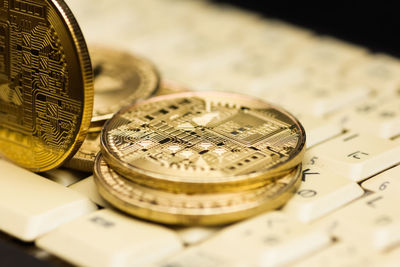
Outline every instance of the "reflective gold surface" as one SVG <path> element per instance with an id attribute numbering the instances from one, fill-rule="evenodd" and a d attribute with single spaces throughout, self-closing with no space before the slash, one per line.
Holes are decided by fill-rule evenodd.
<path id="1" fill-rule="evenodd" d="M 96 158 L 95 169 L 95 180 L 101 196 L 117 208 L 132 215 L 145 219 L 157 222 L 169 224 L 194 225 L 212 225 L 228 223 L 244 219 L 262 212 L 278 208 L 285 203 L 296 191 L 301 181 L 301 164 L 296 167 L 287 175 L 275 180 L 274 182 L 258 188 L 240 192 L 204 194 L 177 194 L 149 188 L 138 184 L 121 176 L 111 169 L 100 155 Z"/>
<path id="2" fill-rule="evenodd" d="M 184 93 L 158 97 L 125 108 L 107 122 L 102 131 L 101 143 L 104 159 L 120 174 L 140 184 L 176 192 L 194 192 L 237 191 L 260 186 L 286 173 L 300 163 L 305 149 L 305 135 L 303 127 L 294 117 L 285 111 L 257 99 L 242 95 L 213 92 L 199 92 L 195 93 Z"/>
<path id="3" fill-rule="evenodd" d="M 63 165 L 64 167 L 86 172 L 93 172 L 94 162 L 95 158 L 97 154 L 100 150 L 100 132 L 89 132 L 87 135 L 85 140 L 80 148 L 73 157 L 69 160 Z"/>
<path id="4" fill-rule="evenodd" d="M 160 84 L 160 78 L 158 72 L 152 63 L 142 58 L 137 57 L 125 51 L 108 48 L 97 45 L 90 45 L 90 54 L 93 66 L 95 79 L 94 92 L 94 104 L 92 122 L 104 121 L 112 117 L 113 114 L 118 111 L 124 106 L 131 104 L 139 100 L 148 98 L 152 95 L 157 92 Z"/>
<path id="5" fill-rule="evenodd" d="M 90 60 L 84 39 L 77 23 L 67 6 L 62 0 L 39 0 L 35 1 L 19 0 L 0 1 L 0 150 L 3 155 L 18 164 L 33 171 L 44 171 L 52 169 L 60 165 L 77 150 L 84 139 L 91 119 L 93 100 L 93 75 Z"/>

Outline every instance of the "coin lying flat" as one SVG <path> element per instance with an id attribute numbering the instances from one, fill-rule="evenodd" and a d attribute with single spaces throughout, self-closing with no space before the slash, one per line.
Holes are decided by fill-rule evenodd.
<path id="1" fill-rule="evenodd" d="M 94 103 L 92 123 L 108 120 L 112 115 L 124 106 L 131 104 L 141 99 L 146 99 L 156 93 L 160 84 L 160 78 L 157 70 L 149 61 L 135 56 L 125 51 L 108 48 L 96 45 L 90 46 L 90 54 L 93 66 L 95 78 L 94 93 Z"/>
<path id="2" fill-rule="evenodd" d="M 300 163 L 305 149 L 305 131 L 296 118 L 285 111 L 272 105 L 254 98 L 235 94 L 211 92 L 197 92 L 195 93 L 185 93 L 156 97 L 123 109 L 105 124 L 101 136 L 101 144 L 103 156 L 109 165 L 122 175 L 140 184 L 170 191 L 192 193 L 200 192 L 237 191 L 257 187 L 286 173 Z"/>
<path id="3" fill-rule="evenodd" d="M 21 166 L 34 171 L 45 171 L 55 168 L 60 165 L 77 150 L 84 139 L 91 119 L 93 100 L 93 75 L 89 56 L 83 36 L 75 19 L 66 4 L 61 0 L 38 0 L 36 1 L 9 1 L 0 4 L 0 141 L 0 150 L 3 155 Z"/>
<path id="4" fill-rule="evenodd" d="M 264 186 L 250 190 L 227 193 L 185 194 L 178 194 L 149 188 L 138 184 L 121 176 L 108 166 L 100 154 L 96 157 L 95 170 L 95 179 L 99 192 L 103 198 L 119 209 L 132 215 L 145 219 L 157 222 L 169 224 L 194 225 L 209 225 L 224 224 L 244 219 L 262 212 L 278 208 L 284 204 L 296 191 L 301 181 L 301 164 L 294 168 L 286 175 Z"/>

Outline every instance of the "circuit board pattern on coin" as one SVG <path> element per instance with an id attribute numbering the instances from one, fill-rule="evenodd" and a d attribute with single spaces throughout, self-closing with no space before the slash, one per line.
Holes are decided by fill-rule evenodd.
<path id="1" fill-rule="evenodd" d="M 158 97 L 136 105 L 121 111 L 108 122 L 103 130 L 101 140 L 104 153 L 108 162 L 112 165 L 116 162 L 122 163 L 125 167 L 145 175 L 154 176 L 160 175 L 168 179 L 185 181 L 210 182 L 218 180 L 231 179 L 236 176 L 242 176 L 265 172 L 290 162 L 290 169 L 300 163 L 300 158 L 295 162 L 290 161 L 304 150 L 305 137 L 303 128 L 291 115 L 264 102 L 240 95 L 208 92 L 202 93 L 184 93 L 176 95 Z M 128 173 L 121 172 L 128 177 Z"/>
<path id="2" fill-rule="evenodd" d="M 91 58 L 93 66 L 95 78 L 94 104 L 92 121 L 99 121 L 109 119 L 115 113 L 125 106 L 133 103 L 141 99 L 147 99 L 158 90 L 160 83 L 160 78 L 158 72 L 151 62 L 145 59 L 137 57 L 125 51 L 108 48 L 97 45 L 91 45 L 90 50 Z"/>
<path id="3" fill-rule="evenodd" d="M 92 77 L 90 62 L 84 41 L 77 24 L 65 3 L 60 0 L 0 0 L 0 151 L 7 157 L 26 168 L 36 171 L 44 171 L 58 166 L 75 150 L 83 139 L 85 133 L 83 129 L 88 127 L 93 100 Z"/>

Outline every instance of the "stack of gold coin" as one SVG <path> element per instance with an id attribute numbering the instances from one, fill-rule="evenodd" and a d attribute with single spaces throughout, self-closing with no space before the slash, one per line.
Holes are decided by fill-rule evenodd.
<path id="1" fill-rule="evenodd" d="M 227 223 L 242 219 L 283 205 L 296 190 L 301 179 L 301 162 L 305 147 L 305 131 L 297 119 L 284 110 L 262 101 L 242 95 L 213 92 L 189 92 L 155 97 L 124 108 L 107 121 L 101 133 L 101 153 L 96 157 L 94 170 L 96 183 L 100 193 L 105 199 L 119 209 L 135 216 L 167 224 L 202 224 L 207 225 Z"/>

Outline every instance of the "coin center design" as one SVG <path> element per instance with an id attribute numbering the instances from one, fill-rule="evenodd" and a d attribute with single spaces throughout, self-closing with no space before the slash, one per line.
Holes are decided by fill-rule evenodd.
<path id="1" fill-rule="evenodd" d="M 267 168 L 288 160 L 299 144 L 299 130 L 284 114 L 278 113 L 271 108 L 252 108 L 229 101 L 206 99 L 198 97 L 165 100 L 145 103 L 113 119 L 116 126 L 107 132 L 107 140 L 111 151 L 116 157 L 134 167 L 148 172 L 181 177 L 207 175 L 207 177 L 221 177 L 250 174 Z"/>

